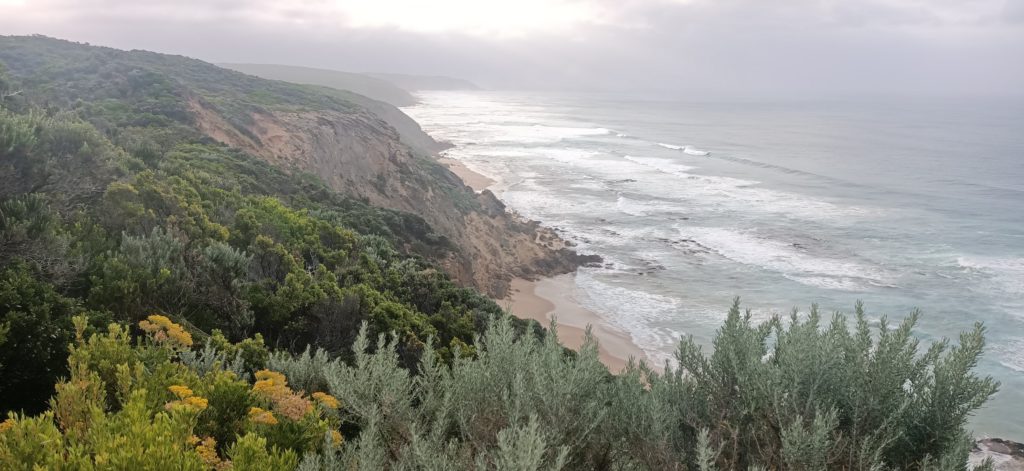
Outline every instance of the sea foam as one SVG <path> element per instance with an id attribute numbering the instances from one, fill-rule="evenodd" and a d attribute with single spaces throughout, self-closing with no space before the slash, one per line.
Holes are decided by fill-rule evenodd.
<path id="1" fill-rule="evenodd" d="M 882 268 L 846 259 L 832 258 L 812 255 L 799 250 L 793 244 L 758 236 L 755 232 L 746 232 L 714 227 L 698 227 L 678 224 L 677 228 L 683 237 L 691 238 L 723 257 L 734 262 L 776 272 L 796 282 L 821 288 L 857 291 L 866 289 L 866 284 L 878 284 L 887 282 L 888 276 Z"/>
<path id="2" fill-rule="evenodd" d="M 675 298 L 621 287 L 600 279 L 593 270 L 581 270 L 576 276 L 576 285 L 584 292 L 581 301 L 586 308 L 600 315 L 604 321 L 621 330 L 629 333 L 633 340 L 644 352 L 652 363 L 659 366 L 672 359 L 672 353 L 682 334 L 666 327 L 657 326 L 673 318 L 680 311 L 681 301 Z"/>

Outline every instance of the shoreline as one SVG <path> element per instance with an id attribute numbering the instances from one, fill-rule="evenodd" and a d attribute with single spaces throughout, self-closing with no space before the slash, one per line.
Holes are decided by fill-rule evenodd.
<path id="1" fill-rule="evenodd" d="M 510 294 L 498 303 L 509 313 L 522 319 L 533 319 L 546 328 L 550 326 L 552 318 L 556 318 L 559 342 L 564 346 L 578 351 L 585 339 L 587 326 L 591 327 L 591 332 L 599 347 L 599 358 L 612 373 L 619 373 L 625 368 L 631 358 L 638 362 L 647 359 L 645 354 L 632 340 L 629 334 L 614 328 L 604 323 L 600 316 L 582 306 L 575 298 L 574 272 L 534 281 L 518 278 L 512 280 Z"/>
<path id="2" fill-rule="evenodd" d="M 512 280 L 509 294 L 503 299 L 495 301 L 508 312 L 519 318 L 536 320 L 543 328 L 549 328 L 553 317 L 557 319 L 558 338 L 561 344 L 576 351 L 583 345 L 588 325 L 598 343 L 600 360 L 614 373 L 622 372 L 631 357 L 638 361 L 647 359 L 646 355 L 633 341 L 630 335 L 606 324 L 600 316 L 582 306 L 574 297 L 575 286 L 574 282 L 575 272 L 536 280 L 517 278 Z M 494 184 L 495 180 L 471 170 L 460 161 L 442 156 L 437 159 L 477 193 L 481 192 Z"/>
<path id="3" fill-rule="evenodd" d="M 437 162 L 443 165 L 462 180 L 465 185 L 471 188 L 476 192 L 479 193 L 496 183 L 496 180 L 490 178 L 474 171 L 465 166 L 461 161 L 440 155 L 436 158 Z"/>

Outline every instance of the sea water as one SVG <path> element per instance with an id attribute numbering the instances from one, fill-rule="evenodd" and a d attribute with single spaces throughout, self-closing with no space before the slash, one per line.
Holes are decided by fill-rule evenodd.
<path id="1" fill-rule="evenodd" d="M 976 434 L 1024 440 L 1024 234 L 1024 101 L 970 98 L 919 98 L 801 101 L 785 100 L 681 101 L 599 94 L 548 94 L 489 92 L 423 92 L 420 104 L 404 109 L 434 138 L 456 144 L 446 155 L 497 181 L 491 189 L 513 210 L 559 232 L 582 252 L 601 255 L 605 264 L 578 271 L 574 296 L 608 324 L 627 332 L 653 362 L 668 360 L 682 335 L 708 346 L 736 295 L 760 319 L 816 304 L 825 312 L 852 312 L 856 300 L 862 300 L 873 323 L 888 315 L 891 324 L 918 307 L 925 314 L 913 333 L 926 342 L 956 335 L 981 320 L 988 329 L 988 349 L 978 371 L 1002 381 L 1001 391 L 970 424 Z"/>

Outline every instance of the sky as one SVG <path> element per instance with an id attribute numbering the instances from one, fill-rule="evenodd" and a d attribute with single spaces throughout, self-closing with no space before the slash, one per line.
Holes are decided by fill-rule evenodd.
<path id="1" fill-rule="evenodd" d="M 448 75 L 468 79 L 488 88 L 606 90 L 688 94 L 806 95 L 883 94 L 1024 94 L 1024 0 L 291 0 L 0 0 L 0 34 L 38 34 L 126 49 L 144 49 L 190 56 L 213 62 L 277 63 L 353 71 Z"/>

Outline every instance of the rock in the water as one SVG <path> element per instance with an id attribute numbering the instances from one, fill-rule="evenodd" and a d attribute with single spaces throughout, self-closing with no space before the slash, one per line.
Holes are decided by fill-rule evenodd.
<path id="1" fill-rule="evenodd" d="M 994 469 L 998 471 L 1024 471 L 1024 444 L 997 438 L 987 438 L 977 440 L 970 455 L 969 462 L 971 466 L 975 466 L 980 465 L 986 458 L 991 458 L 994 464 Z"/>

